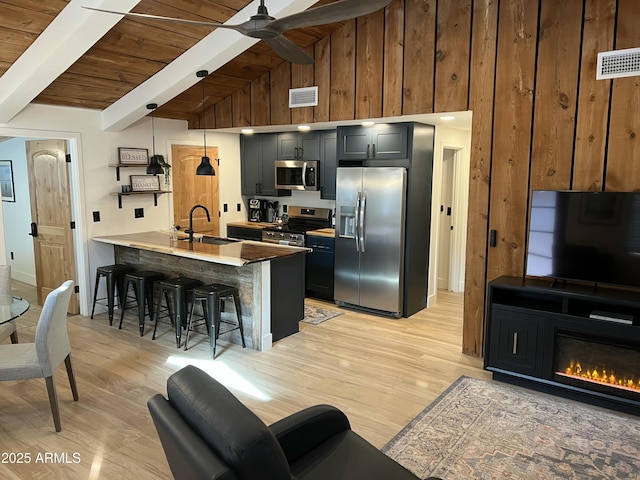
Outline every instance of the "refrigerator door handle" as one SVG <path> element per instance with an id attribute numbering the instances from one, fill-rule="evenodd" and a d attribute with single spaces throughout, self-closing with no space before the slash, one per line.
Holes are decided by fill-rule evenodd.
<path id="1" fill-rule="evenodd" d="M 356 251 L 360 252 L 360 213 L 361 197 L 361 193 L 359 190 L 357 193 L 355 211 L 355 233 L 354 237 L 355 241 Z"/>
<path id="2" fill-rule="evenodd" d="M 359 231 L 360 241 L 359 239 L 360 247 L 360 252 L 365 252 L 365 227 L 366 205 L 366 191 L 361 192 L 360 209 L 359 220 L 360 224 L 359 225 Z"/>

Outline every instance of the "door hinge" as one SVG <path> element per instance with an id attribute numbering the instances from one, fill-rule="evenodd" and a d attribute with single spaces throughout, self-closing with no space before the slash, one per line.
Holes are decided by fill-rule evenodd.
<path id="1" fill-rule="evenodd" d="M 74 286 L 74 291 L 75 293 L 79 293 L 79 286 L 77 285 Z"/>
<path id="2" fill-rule="evenodd" d="M 71 163 L 71 156 L 70 154 L 66 154 L 65 156 L 65 160 L 67 163 Z"/>
<path id="3" fill-rule="evenodd" d="M 75 221 L 71 221 L 70 223 L 70 227 L 73 231 L 76 227 Z"/>

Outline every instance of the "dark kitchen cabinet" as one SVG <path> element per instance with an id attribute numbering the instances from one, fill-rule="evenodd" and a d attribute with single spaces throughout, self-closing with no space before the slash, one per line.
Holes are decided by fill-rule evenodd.
<path id="1" fill-rule="evenodd" d="M 312 234 L 308 234 L 306 240 L 306 247 L 313 250 L 306 255 L 306 273 L 305 292 L 307 296 L 326 300 L 333 301 L 334 297 L 334 251 L 335 241 L 334 237 L 316 236 Z"/>
<path id="2" fill-rule="evenodd" d="M 320 160 L 320 135 L 316 132 L 301 133 L 295 132 L 287 132 L 277 134 L 277 160 Z"/>
<path id="3" fill-rule="evenodd" d="M 393 159 L 408 159 L 408 141 L 411 124 L 398 123 L 396 124 L 382 124 L 369 127 L 359 126 L 341 126 L 337 128 L 338 138 L 338 160 Z"/>
<path id="4" fill-rule="evenodd" d="M 320 133 L 320 195 L 322 199 L 335 200 L 336 196 L 336 190 L 337 146 L 337 134 L 335 130 Z"/>
<path id="5" fill-rule="evenodd" d="M 241 135 L 240 139 L 241 157 L 241 194 L 246 195 L 285 196 L 292 195 L 290 191 L 275 189 L 275 177 L 274 164 L 277 154 L 277 134 L 253 134 L 251 135 Z"/>

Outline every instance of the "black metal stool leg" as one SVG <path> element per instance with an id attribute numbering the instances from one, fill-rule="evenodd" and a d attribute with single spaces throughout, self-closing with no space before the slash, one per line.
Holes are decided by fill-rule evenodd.
<path id="1" fill-rule="evenodd" d="M 124 298 L 124 299 L 121 306 L 121 312 L 119 326 L 118 328 L 120 329 L 122 328 L 123 320 L 127 302 L 127 296 L 129 288 L 131 282 L 127 280 L 125 283 Z"/>
<path id="2" fill-rule="evenodd" d="M 236 311 L 236 315 L 237 317 L 242 344 L 243 348 L 245 348 L 246 347 L 243 330 L 242 318 L 239 294 L 233 294 L 234 303 Z"/>
<path id="3" fill-rule="evenodd" d="M 115 274 L 108 274 L 107 277 L 107 293 L 108 311 L 109 323 L 110 327 L 113 323 L 114 305 L 114 296 L 116 285 Z"/>
<path id="4" fill-rule="evenodd" d="M 155 340 L 158 323 L 158 318 L 162 303 L 163 293 L 163 288 L 160 288 L 158 294 L 155 313 L 154 322 L 154 328 L 152 336 L 152 340 Z M 166 292 L 165 295 L 166 297 Z"/>
<path id="5" fill-rule="evenodd" d="M 99 281 L 101 276 L 99 272 L 96 274 L 95 285 L 93 301 L 93 304 L 90 318 L 93 319 L 94 315 L 95 307 L 97 300 L 97 296 L 99 288 Z"/>

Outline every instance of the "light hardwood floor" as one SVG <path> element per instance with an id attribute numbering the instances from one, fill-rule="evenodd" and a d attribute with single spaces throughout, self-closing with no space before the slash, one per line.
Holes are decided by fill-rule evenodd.
<path id="1" fill-rule="evenodd" d="M 225 384 L 267 424 L 307 406 L 320 403 L 332 404 L 344 410 L 351 421 L 352 429 L 380 448 L 461 375 L 490 379 L 490 374 L 482 370 L 482 360 L 461 354 L 462 294 L 440 292 L 438 304 L 407 319 L 391 319 L 343 309 L 344 314 L 316 326 L 301 324 L 301 332 L 278 342 L 268 352 L 258 352 L 220 341 L 216 361 L 211 361 L 207 336 L 195 334 L 191 337 L 189 350 L 176 349 L 170 326 L 162 323 L 158 328 L 160 338 L 151 341 L 152 323 L 147 325 L 144 337 L 138 335 L 137 317 L 127 312 L 122 330 L 108 324 L 106 314 L 96 314 L 93 320 L 82 316 L 69 317 L 68 323 L 73 362 L 79 389 L 79 402 L 73 402 L 64 366 L 57 370 L 56 379 L 63 431 L 55 434 L 43 379 L 0 383 L 0 479 L 58 478 L 63 479 L 166 479 L 171 475 L 145 403 L 155 393 L 165 393 L 166 377 L 186 364 L 196 364 Z M 21 342 L 32 341 L 36 316 L 34 307 L 32 314 L 20 320 L 19 337 Z M 11 454 L 30 454 L 30 462 L 19 464 Z M 29 298 L 29 289 L 19 285 L 13 291 Z M 318 305 L 336 308 L 333 304 L 310 300 Z M 45 455 L 58 454 L 47 462 Z"/>

